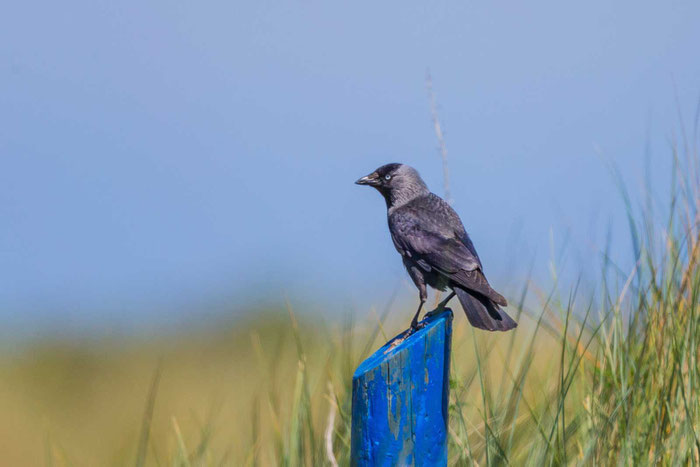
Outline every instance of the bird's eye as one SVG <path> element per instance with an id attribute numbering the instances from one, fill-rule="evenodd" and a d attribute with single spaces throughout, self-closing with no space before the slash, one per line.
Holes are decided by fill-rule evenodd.
<path id="1" fill-rule="evenodd" d="M 385 180 L 389 180 L 391 179 L 391 175 L 388 174 L 384 176 Z"/>

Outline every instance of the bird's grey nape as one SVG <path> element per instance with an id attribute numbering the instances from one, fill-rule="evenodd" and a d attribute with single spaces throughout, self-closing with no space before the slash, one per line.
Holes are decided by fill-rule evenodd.
<path id="1" fill-rule="evenodd" d="M 402 164 L 393 172 L 392 177 L 391 188 L 388 193 L 388 205 L 390 209 L 396 208 L 402 206 L 416 197 L 426 195 L 430 193 L 428 188 L 418 172 L 413 168 L 407 165 Z"/>

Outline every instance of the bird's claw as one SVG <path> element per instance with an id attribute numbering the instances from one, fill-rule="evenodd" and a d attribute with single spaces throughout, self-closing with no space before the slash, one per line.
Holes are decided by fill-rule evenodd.
<path id="1" fill-rule="evenodd" d="M 416 323 L 411 323 L 411 325 L 407 331 L 407 333 L 406 337 L 407 337 L 413 334 L 424 327 L 425 327 L 425 323 L 423 322 L 414 322 Z"/>
<path id="2" fill-rule="evenodd" d="M 430 318 L 439 314 L 445 311 L 446 310 L 446 306 L 442 305 L 444 306 L 439 306 L 435 308 L 436 309 L 430 311 L 425 314 L 425 318 Z"/>
<path id="3" fill-rule="evenodd" d="M 430 318 L 440 313 L 443 310 L 436 309 L 431 311 L 430 311 L 425 314 L 425 319 Z"/>
<path id="4" fill-rule="evenodd" d="M 414 323 L 412 322 L 408 329 L 398 337 L 392 342 L 384 353 L 388 353 L 416 332 L 424 327 L 426 325 L 423 323 Z"/>

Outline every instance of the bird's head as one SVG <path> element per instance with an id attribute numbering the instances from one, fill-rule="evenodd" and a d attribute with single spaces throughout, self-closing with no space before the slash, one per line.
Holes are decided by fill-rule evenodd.
<path id="1" fill-rule="evenodd" d="M 375 188 L 384 196 L 388 207 L 396 206 L 404 203 L 412 199 L 417 196 L 429 193 L 428 188 L 416 170 L 409 166 L 398 163 L 390 163 L 380 167 L 370 174 L 357 180 L 355 183 L 359 185 L 367 185 Z"/>

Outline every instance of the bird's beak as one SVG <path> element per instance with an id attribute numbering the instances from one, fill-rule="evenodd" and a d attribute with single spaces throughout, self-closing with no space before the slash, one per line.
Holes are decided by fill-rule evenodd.
<path id="1" fill-rule="evenodd" d="M 357 180 L 355 183 L 359 185 L 364 185 L 375 186 L 379 185 L 379 181 L 380 181 L 379 175 L 375 172 L 374 172 L 370 174 Z"/>

